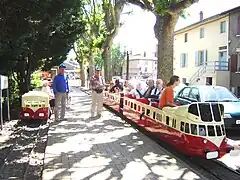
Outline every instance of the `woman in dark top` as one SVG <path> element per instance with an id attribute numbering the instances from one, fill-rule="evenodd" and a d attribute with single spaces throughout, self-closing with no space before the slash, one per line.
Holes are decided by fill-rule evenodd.
<path id="1" fill-rule="evenodd" d="M 119 90 L 123 91 L 123 87 L 120 83 L 118 79 L 115 81 L 115 84 L 110 90 L 111 93 L 118 92 Z"/>

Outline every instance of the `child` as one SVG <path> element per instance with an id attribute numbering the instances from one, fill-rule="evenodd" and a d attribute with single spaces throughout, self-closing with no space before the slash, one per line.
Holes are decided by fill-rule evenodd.
<path id="1" fill-rule="evenodd" d="M 54 112 L 55 107 L 54 109 L 55 105 L 55 99 L 53 91 L 51 87 L 50 86 L 51 82 L 47 81 L 44 81 L 43 88 L 42 86 L 42 91 L 48 94 L 49 96 L 50 111 L 49 120 L 50 118 L 52 113 L 56 114 Z"/>

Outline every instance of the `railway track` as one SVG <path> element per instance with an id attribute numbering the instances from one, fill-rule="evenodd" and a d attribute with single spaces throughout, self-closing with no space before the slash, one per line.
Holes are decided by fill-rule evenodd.
<path id="1" fill-rule="evenodd" d="M 1 162 L 0 167 L 0 179 L 35 179 L 34 175 L 36 178 L 37 172 L 33 171 L 30 161 L 33 157 L 34 152 L 39 140 L 41 139 L 40 136 L 45 134 L 42 132 L 45 131 L 48 125 L 46 121 L 33 121 L 29 122 L 25 121 L 21 121 L 19 120 L 15 126 L 15 130 L 13 132 L 10 137 L 10 140 L 2 144 L 3 148 L 1 149 L 5 148 L 8 153 L 4 154 L 5 155 Z"/>
<path id="2" fill-rule="evenodd" d="M 142 133 L 149 137 L 149 138 L 153 140 L 160 145 L 163 150 L 170 152 L 179 159 L 180 159 L 193 169 L 193 170 L 201 172 L 204 176 L 209 178 L 211 180 L 240 180 L 240 173 L 228 167 L 222 163 L 216 160 L 208 160 L 199 158 L 195 158 L 187 156 L 179 152 L 175 149 L 166 143 L 160 140 L 147 131 L 143 128 L 138 126 L 130 120 L 126 118 L 119 113 L 114 111 L 110 106 L 104 105 L 106 108 L 115 114 L 123 119 L 130 124 L 136 129 L 137 129 Z"/>

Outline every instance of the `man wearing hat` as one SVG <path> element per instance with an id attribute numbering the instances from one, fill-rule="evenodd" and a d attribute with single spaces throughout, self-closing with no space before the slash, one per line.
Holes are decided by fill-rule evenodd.
<path id="1" fill-rule="evenodd" d="M 91 113 L 91 117 L 95 117 L 94 116 L 97 108 L 97 116 L 98 118 L 101 117 L 101 114 L 103 106 L 103 93 L 105 82 L 104 83 L 104 78 L 100 75 L 101 71 L 100 67 L 96 66 L 95 69 L 95 73 L 90 80 L 90 85 L 89 83 L 90 88 L 92 91 L 92 100 Z"/>
<path id="2" fill-rule="evenodd" d="M 65 115 L 66 103 L 67 93 L 69 92 L 69 88 L 68 81 L 65 75 L 64 76 L 64 71 L 66 67 L 64 64 L 60 64 L 59 66 L 58 73 L 59 74 L 54 77 L 53 86 L 53 90 L 55 97 L 55 104 L 56 112 L 55 110 L 56 116 L 55 114 L 56 120 L 63 120 Z M 59 117 L 60 114 L 60 119 Z"/>

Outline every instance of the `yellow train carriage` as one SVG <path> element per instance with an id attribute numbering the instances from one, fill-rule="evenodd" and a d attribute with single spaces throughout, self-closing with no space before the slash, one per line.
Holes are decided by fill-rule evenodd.
<path id="1" fill-rule="evenodd" d="M 50 112 L 49 96 L 47 93 L 39 91 L 31 91 L 27 93 L 25 93 L 22 97 L 22 101 L 21 105 L 22 105 L 21 109 L 21 113 L 20 117 L 22 120 L 27 119 L 41 119 L 46 120 L 49 118 Z"/>

